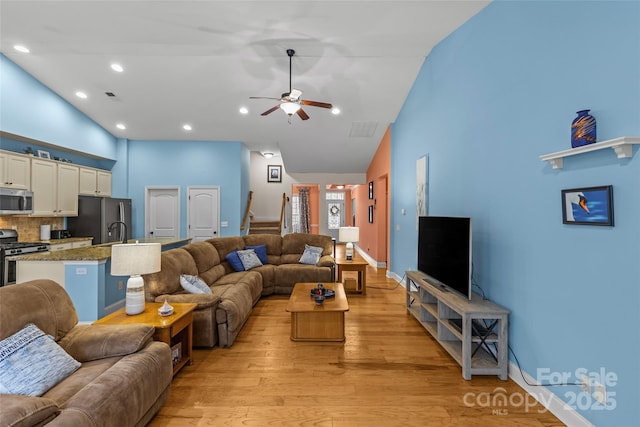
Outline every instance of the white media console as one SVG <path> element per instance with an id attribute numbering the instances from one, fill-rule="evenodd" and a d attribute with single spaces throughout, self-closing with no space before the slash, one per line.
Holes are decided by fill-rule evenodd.
<path id="1" fill-rule="evenodd" d="M 430 278 L 419 271 L 406 271 L 406 308 L 421 324 L 462 367 L 462 375 L 465 380 L 470 380 L 472 375 L 497 375 L 502 380 L 508 380 L 508 318 L 510 311 L 475 294 L 472 301 L 447 290 L 443 286 L 429 283 Z"/>

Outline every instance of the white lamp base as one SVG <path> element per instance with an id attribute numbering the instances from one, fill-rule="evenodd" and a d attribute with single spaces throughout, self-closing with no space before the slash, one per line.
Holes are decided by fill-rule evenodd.
<path id="1" fill-rule="evenodd" d="M 346 260 L 350 261 L 353 259 L 354 247 L 354 246 L 352 242 L 348 242 L 347 244 L 346 242 L 346 251 L 345 249 Z"/>
<path id="2" fill-rule="evenodd" d="M 132 275 L 127 282 L 125 305 L 125 311 L 127 315 L 135 315 L 144 312 L 145 304 L 144 279 L 139 275 Z"/>

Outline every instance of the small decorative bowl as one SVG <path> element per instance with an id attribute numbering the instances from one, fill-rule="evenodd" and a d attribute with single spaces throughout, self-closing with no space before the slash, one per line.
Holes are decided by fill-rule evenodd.
<path id="1" fill-rule="evenodd" d="M 164 304 L 159 308 L 158 309 L 158 314 L 163 317 L 171 315 L 174 311 L 174 307 L 168 304 L 169 303 L 165 300 Z"/>

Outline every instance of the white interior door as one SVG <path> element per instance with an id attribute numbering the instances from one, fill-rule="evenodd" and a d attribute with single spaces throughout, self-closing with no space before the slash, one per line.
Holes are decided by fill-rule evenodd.
<path id="1" fill-rule="evenodd" d="M 145 237 L 169 237 L 180 238 L 180 191 L 179 187 L 145 187 Z"/>
<path id="2" fill-rule="evenodd" d="M 188 221 L 188 237 L 195 241 L 202 241 L 219 236 L 219 187 L 188 187 L 187 209 Z"/>

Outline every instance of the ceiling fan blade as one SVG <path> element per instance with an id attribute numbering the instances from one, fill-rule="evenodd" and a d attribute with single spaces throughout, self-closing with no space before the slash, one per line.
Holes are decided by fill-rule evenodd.
<path id="1" fill-rule="evenodd" d="M 280 98 L 266 97 L 257 97 L 251 96 L 253 97 L 249 97 L 249 99 L 263 99 L 276 100 L 280 100 Z"/>
<path id="2" fill-rule="evenodd" d="M 299 102 L 303 105 L 307 105 L 317 107 L 332 109 L 332 104 L 328 103 L 314 101 L 306 100 L 302 100 Z"/>
<path id="3" fill-rule="evenodd" d="M 276 105 L 276 106 L 262 113 L 261 116 L 265 116 L 275 111 L 280 108 L 280 105 Z"/>
<path id="4" fill-rule="evenodd" d="M 303 120 L 308 120 L 309 118 L 309 116 L 301 108 L 297 110 L 297 115 Z"/>

